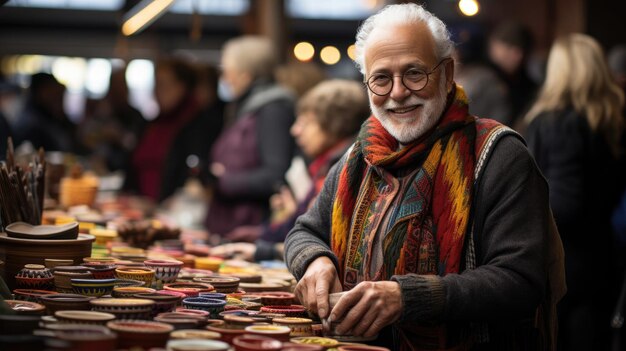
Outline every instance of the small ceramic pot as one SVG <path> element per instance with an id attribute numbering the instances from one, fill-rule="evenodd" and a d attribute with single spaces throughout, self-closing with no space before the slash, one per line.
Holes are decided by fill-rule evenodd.
<path id="1" fill-rule="evenodd" d="M 144 293 L 137 293 L 132 296 L 133 298 L 153 300 L 155 303 L 153 306 L 152 315 L 153 317 L 161 313 L 167 312 L 171 312 L 175 311 L 177 303 L 182 300 L 182 297 L 180 296 L 165 294 L 157 292 Z"/>
<path id="2" fill-rule="evenodd" d="M 279 306 L 265 306 L 261 308 L 261 312 L 278 313 L 284 314 L 288 317 L 300 317 L 304 318 L 307 317 L 306 309 L 300 305 Z"/>
<path id="3" fill-rule="evenodd" d="M 95 298 L 76 294 L 52 294 L 50 295 L 45 295 L 40 297 L 41 302 L 45 305 L 48 314 L 53 314 L 57 311 L 64 310 L 88 310 L 92 307 L 89 302 Z"/>
<path id="4" fill-rule="evenodd" d="M 199 350 L 208 351 L 226 351 L 230 350 L 230 345 L 224 342 L 216 340 L 190 339 L 184 339 L 180 340 L 170 340 L 167 344 L 167 351 L 195 351 Z"/>
<path id="5" fill-rule="evenodd" d="M 116 279 L 116 281 L 114 285 L 116 287 L 141 287 L 145 286 L 146 283 L 143 281 L 131 279 Z"/>
<path id="6" fill-rule="evenodd" d="M 100 297 L 104 295 L 110 295 L 114 287 L 115 279 L 71 279 L 72 287 L 75 293 L 87 296 Z"/>
<path id="7" fill-rule="evenodd" d="M 118 343 L 117 347 L 121 349 L 137 347 L 147 349 L 151 348 L 164 347 L 168 339 L 170 332 L 174 330 L 171 325 L 157 322 L 143 321 L 112 321 L 107 323 L 107 327 L 118 334 Z"/>
<path id="8" fill-rule="evenodd" d="M 267 306 L 292 305 L 296 296 L 292 293 L 284 292 L 263 292 L 257 294 L 261 296 L 261 303 Z"/>
<path id="9" fill-rule="evenodd" d="M 184 293 L 188 297 L 197 297 L 200 292 L 210 292 L 214 290 L 212 286 L 208 284 L 189 282 L 178 282 L 176 283 L 164 284 L 164 290 L 174 291 Z"/>
<path id="10" fill-rule="evenodd" d="M 186 339 L 198 339 L 217 340 L 220 338 L 220 334 L 218 333 L 206 330 L 188 329 L 177 330 L 173 331 L 170 335 L 170 339 L 175 339 L 179 340 Z"/>
<path id="11" fill-rule="evenodd" d="M 33 264 L 27 264 L 15 275 L 16 287 L 23 289 L 52 290 L 54 287 L 54 278 L 51 271 L 43 265 Z"/>
<path id="12" fill-rule="evenodd" d="M 280 351 L 282 348 L 282 343 L 279 341 L 268 337 L 255 335 L 242 335 L 234 338 L 233 343 L 236 351 Z"/>
<path id="13" fill-rule="evenodd" d="M 40 297 L 47 295 L 57 294 L 56 291 L 45 290 L 25 289 L 14 289 L 13 293 L 16 300 L 28 301 L 30 302 L 41 303 Z"/>
<path id="14" fill-rule="evenodd" d="M 198 296 L 198 297 L 205 298 L 222 300 L 226 301 L 227 294 L 216 292 L 200 292 Z"/>
<path id="15" fill-rule="evenodd" d="M 204 324 L 206 319 L 200 316 L 185 313 L 175 312 L 168 312 L 166 313 L 162 313 L 153 318 L 155 321 L 172 325 L 175 330 L 194 329 L 202 327 Z"/>
<path id="16" fill-rule="evenodd" d="M 40 316 L 44 314 L 46 307 L 41 304 L 27 301 L 15 300 L 4 300 L 15 313 L 19 315 L 35 315 Z"/>
<path id="17" fill-rule="evenodd" d="M 90 301 L 92 308 L 92 310 L 102 312 L 110 313 L 115 315 L 117 319 L 130 319 L 147 320 L 151 319 L 151 315 L 154 303 L 154 301 L 145 299 L 125 298 L 102 298 Z"/>
<path id="18" fill-rule="evenodd" d="M 97 262 L 93 262 L 89 263 L 84 263 L 84 266 L 88 268 L 92 274 L 95 279 L 111 279 L 115 278 L 115 273 L 116 265 L 112 264 Z"/>
<path id="19" fill-rule="evenodd" d="M 236 292 L 239 286 L 240 279 L 235 277 L 209 276 L 211 277 L 199 277 L 193 278 L 193 281 L 212 285 L 215 289 L 216 292 L 223 293 L 232 293 Z"/>
<path id="20" fill-rule="evenodd" d="M 283 318 L 277 318 L 272 320 L 275 325 L 288 326 L 291 330 L 290 337 L 313 336 L 314 334 L 312 329 L 313 321 L 307 318 L 289 317 Z"/>
<path id="21" fill-rule="evenodd" d="M 273 325 L 251 325 L 244 328 L 247 334 L 264 336 L 273 338 L 282 342 L 288 342 L 290 338 L 291 329 L 287 326 Z"/>
<path id="22" fill-rule="evenodd" d="M 183 306 L 188 309 L 192 309 L 203 310 L 209 312 L 211 316 L 216 317 L 224 310 L 224 306 L 226 305 L 226 301 L 222 300 L 215 299 L 211 299 L 199 297 L 188 297 L 182 301 Z"/>
<path id="23" fill-rule="evenodd" d="M 176 281 L 178 274 L 183 266 L 183 262 L 175 260 L 147 260 L 143 262 L 147 267 L 155 271 L 155 278 L 157 282 L 157 286 L 167 283 L 172 283 Z"/>
<path id="24" fill-rule="evenodd" d="M 66 310 L 64 311 L 57 311 L 54 315 L 59 323 L 72 324 L 82 324 L 101 325 L 105 325 L 106 323 L 115 319 L 115 315 L 108 313 L 93 311 Z"/>
<path id="25" fill-rule="evenodd" d="M 130 279 L 144 281 L 146 287 L 152 287 L 153 279 L 154 281 L 155 271 L 149 268 L 135 267 L 118 267 L 115 271 L 115 276 L 120 279 Z"/>
<path id="26" fill-rule="evenodd" d="M 114 287 L 111 296 L 117 298 L 130 298 L 134 297 L 135 294 L 146 293 L 155 293 L 156 291 L 155 289 L 143 287 Z"/>
<path id="27" fill-rule="evenodd" d="M 59 266 L 54 269 L 54 281 L 56 290 L 61 293 L 73 293 L 73 288 L 71 282 L 72 279 L 90 279 L 94 277 L 87 267 L 79 266 Z"/>

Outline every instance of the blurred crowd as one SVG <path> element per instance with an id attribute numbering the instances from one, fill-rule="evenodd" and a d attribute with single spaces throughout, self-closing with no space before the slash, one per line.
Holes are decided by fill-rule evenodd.
<path id="1" fill-rule="evenodd" d="M 15 145 L 30 144 L 32 148 L 76 154 L 89 160 L 91 167 L 100 173 L 124 171 L 123 191 L 148 197 L 163 204 L 176 195 L 191 179 L 200 183 L 206 191 L 206 215 L 203 222 L 211 237 L 215 255 L 239 256 L 249 260 L 282 259 L 282 242 L 298 215 L 304 213 L 322 187 L 327 172 L 351 145 L 362 123 L 370 114 L 367 96 L 362 82 L 334 79 L 313 63 L 290 63 L 281 65 L 271 42 L 262 37 L 246 36 L 229 40 L 223 47 L 219 68 L 174 57 L 156 60 L 154 96 L 160 110 L 157 117 L 149 121 L 130 103 L 124 68 L 112 71 L 108 93 L 100 100 L 88 101 L 83 117 L 76 124 L 67 117 L 63 103 L 65 88 L 51 73 L 33 74 L 26 92 L 2 78 L 0 87 L 0 160 L 5 156 L 5 139 L 12 135 Z M 550 187 L 550 201 L 565 250 L 568 293 L 560 305 L 560 342 L 563 350 L 602 350 L 608 348 L 611 317 L 616 308 L 623 279 L 626 232 L 624 97 L 626 90 L 626 46 L 615 46 L 606 53 L 594 38 L 581 34 L 571 34 L 556 39 L 545 61 L 533 56 L 533 39 L 529 29 L 518 23 L 506 22 L 487 34 L 478 29 L 466 28 L 453 32 L 458 46 L 455 55 L 455 80 L 468 92 L 470 112 L 480 117 L 492 118 L 522 133 Z"/>

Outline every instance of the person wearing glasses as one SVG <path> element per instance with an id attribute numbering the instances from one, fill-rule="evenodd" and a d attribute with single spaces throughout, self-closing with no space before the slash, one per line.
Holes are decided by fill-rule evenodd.
<path id="1" fill-rule="evenodd" d="M 328 333 L 381 345 L 396 350 L 534 350 L 555 348 L 555 304 L 565 292 L 562 246 L 549 208 L 547 184 L 519 135 L 494 120 L 476 118 L 468 113 L 468 103 L 462 88 L 454 83 L 453 43 L 443 22 L 417 4 L 388 5 L 365 21 L 356 35 L 356 61 L 367 87 L 372 116 L 364 123 L 354 144 L 329 173 L 314 205 L 296 221 L 285 242 L 285 261 L 298 282 L 294 291 L 300 302 L 321 319 Z M 329 294 L 342 291 L 341 298 L 332 295 L 333 307 L 329 304 Z"/>

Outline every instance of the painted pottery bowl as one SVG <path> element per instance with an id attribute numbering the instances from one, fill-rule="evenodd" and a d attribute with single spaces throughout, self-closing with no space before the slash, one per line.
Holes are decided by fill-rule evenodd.
<path id="1" fill-rule="evenodd" d="M 230 314 L 232 315 L 227 315 L 223 316 L 226 328 L 239 329 L 244 329 L 248 326 L 252 325 L 256 322 L 255 319 L 246 316 L 242 316 L 234 315 Z"/>
<path id="2" fill-rule="evenodd" d="M 181 269 L 183 265 L 183 262 L 175 260 L 147 260 L 143 262 L 147 267 L 153 269 L 155 272 L 155 278 L 158 284 L 169 283 L 175 282 Z"/>
<path id="3" fill-rule="evenodd" d="M 178 282 L 174 283 L 170 283 L 164 285 L 163 289 L 166 290 L 184 293 L 188 297 L 197 297 L 200 292 L 210 292 L 214 290 L 213 286 L 207 284 L 191 282 Z"/>
<path id="4" fill-rule="evenodd" d="M 47 290 L 25 289 L 16 289 L 12 291 L 16 300 L 28 301 L 37 303 L 41 303 L 40 297 L 47 295 L 57 294 L 56 291 Z"/>
<path id="5" fill-rule="evenodd" d="M 307 318 L 291 317 L 285 317 L 283 318 L 279 318 L 273 319 L 273 324 L 277 325 L 286 326 L 291 329 L 290 337 L 310 336 L 314 335 L 312 327 L 313 323 L 311 319 Z"/>
<path id="6" fill-rule="evenodd" d="M 111 279 L 115 278 L 115 273 L 116 265 L 107 263 L 99 262 L 89 262 L 82 265 L 87 267 L 92 274 L 95 279 Z"/>
<path id="7" fill-rule="evenodd" d="M 195 309 L 177 308 L 176 311 L 178 313 L 182 313 L 192 315 L 196 317 L 200 318 L 204 320 L 210 318 L 210 313 L 207 311 Z"/>
<path id="8" fill-rule="evenodd" d="M 133 319 L 146 320 L 151 319 L 152 308 L 155 303 L 154 301 L 146 299 L 126 298 L 101 298 L 90 301 L 93 310 L 96 311 L 110 313 L 115 315 L 117 319 Z"/>
<path id="9" fill-rule="evenodd" d="M 116 258 L 112 257 L 85 257 L 84 259 L 83 257 L 83 262 L 88 263 L 99 263 L 116 264 L 117 260 Z"/>
<path id="10" fill-rule="evenodd" d="M 173 331 L 170 335 L 170 339 L 203 339 L 218 340 L 222 336 L 218 333 L 206 330 L 190 329 L 182 329 Z"/>
<path id="11" fill-rule="evenodd" d="M 45 311 L 46 307 L 41 304 L 27 301 L 15 300 L 4 300 L 15 313 L 19 315 L 43 315 Z"/>
<path id="12" fill-rule="evenodd" d="M 104 325 L 108 322 L 113 320 L 116 318 L 115 315 L 108 313 L 93 311 L 71 310 L 67 310 L 63 311 L 57 311 L 54 315 L 59 323 L 74 324 L 83 324 Z"/>
<path id="13" fill-rule="evenodd" d="M 338 341 L 331 338 L 312 336 L 303 336 L 301 337 L 295 337 L 290 339 L 292 343 L 308 345 L 315 345 L 323 347 L 324 349 L 337 347 L 340 343 Z"/>
<path id="14" fill-rule="evenodd" d="M 130 279 L 144 281 L 146 287 L 151 287 L 154 279 L 155 273 L 153 269 L 141 267 L 118 267 L 115 271 L 115 276 L 120 279 Z"/>
<path id="15" fill-rule="evenodd" d="M 59 266 L 54 272 L 54 282 L 56 290 L 61 293 L 73 293 L 74 291 L 72 284 L 72 279 L 92 279 L 93 277 L 92 273 L 88 271 L 87 267 L 78 266 L 74 266 L 75 271 L 70 271 L 58 270 Z M 84 271 L 78 270 L 80 269 L 84 269 Z"/>
<path id="16" fill-rule="evenodd" d="M 227 295 L 223 293 L 215 292 L 200 292 L 198 296 L 199 297 L 205 298 L 222 300 L 226 301 Z"/>
<path id="17" fill-rule="evenodd" d="M 257 294 L 262 298 L 260 302 L 264 305 L 269 306 L 275 305 L 273 306 L 280 305 L 292 305 L 295 299 L 295 295 L 293 293 L 283 292 L 261 292 Z"/>
<path id="18" fill-rule="evenodd" d="M 285 289 L 285 285 L 277 282 L 271 283 L 240 283 L 239 287 L 249 293 L 267 292 L 282 291 Z"/>
<path id="19" fill-rule="evenodd" d="M 214 257 L 200 257 L 195 259 L 195 268 L 202 269 L 204 269 L 217 272 L 220 268 L 221 264 L 223 263 L 223 259 Z"/>
<path id="20" fill-rule="evenodd" d="M 212 285 L 215 289 L 216 292 L 223 293 L 232 293 L 236 292 L 239 286 L 240 280 L 239 278 L 233 277 L 213 276 L 208 277 L 197 277 L 192 280 L 200 283 L 206 283 Z"/>
<path id="21" fill-rule="evenodd" d="M 155 289 L 143 287 L 116 287 L 114 286 L 112 293 L 112 297 L 119 298 L 130 298 L 134 297 L 135 294 L 146 293 L 155 293 L 156 291 Z"/>
<path id="22" fill-rule="evenodd" d="M 89 302 L 95 298 L 76 294 L 52 294 L 39 297 L 42 303 L 46 307 L 48 314 L 53 314 L 57 311 L 64 310 L 88 310 L 92 307 Z"/>
<path id="23" fill-rule="evenodd" d="M 52 290 L 54 287 L 54 278 L 51 271 L 43 265 L 35 264 L 27 264 L 15 275 L 16 287 L 23 289 Z"/>
<path id="24" fill-rule="evenodd" d="M 184 339 L 180 340 L 170 340 L 167 344 L 167 351 L 196 351 L 200 350 L 205 351 L 226 351 L 230 350 L 230 345 L 224 342 L 218 340 L 200 339 Z"/>
<path id="25" fill-rule="evenodd" d="M 16 288 L 15 275 L 23 268 L 25 264 L 39 264 L 43 265 L 45 258 L 56 259 L 70 259 L 74 262 L 79 262 L 83 257 L 88 256 L 91 251 L 91 244 L 94 240 L 93 236 L 85 234 L 79 234 L 78 238 L 73 240 L 57 240 L 29 239 L 11 238 L 6 236 L 6 233 L 0 233 L 0 257 L 5 263 L 5 278 L 8 288 L 11 290 Z"/>
<path id="26" fill-rule="evenodd" d="M 107 323 L 107 327 L 118 334 L 118 342 L 117 347 L 121 349 L 137 347 L 147 349 L 152 348 L 165 347 L 170 332 L 174 330 L 171 325 L 157 322 L 145 321 L 112 321 Z"/>
<path id="27" fill-rule="evenodd" d="M 197 277 L 208 277 L 213 276 L 213 272 L 209 270 L 208 270 L 189 268 L 183 267 L 179 273 L 178 280 L 183 280 L 190 281 Z"/>
<path id="28" fill-rule="evenodd" d="M 187 309 L 192 309 L 203 310 L 209 312 L 211 316 L 215 317 L 219 315 L 219 313 L 223 311 L 226 304 L 226 300 L 212 299 L 200 297 L 187 297 L 182 302 L 183 307 Z"/>
<path id="29" fill-rule="evenodd" d="M 265 336 L 253 335 L 245 335 L 238 336 L 234 338 L 232 343 L 237 351 L 280 351 L 282 348 L 282 343 L 279 341 Z"/>
<path id="30" fill-rule="evenodd" d="M 72 287 L 75 293 L 87 296 L 99 297 L 105 295 L 110 295 L 114 287 L 115 279 L 71 279 Z"/>
<path id="31" fill-rule="evenodd" d="M 288 326 L 274 325 L 251 325 L 244 328 L 247 334 L 258 335 L 270 337 L 280 341 L 285 342 L 289 341 L 290 337 L 291 330 Z"/>
<path id="32" fill-rule="evenodd" d="M 154 301 L 153 309 L 151 314 L 153 317 L 161 313 L 175 311 L 177 303 L 183 298 L 180 296 L 172 295 L 160 293 L 155 291 L 156 292 L 150 292 L 136 293 L 131 297 L 141 299 L 146 299 Z"/>
<path id="33" fill-rule="evenodd" d="M 153 318 L 155 321 L 172 325 L 174 329 L 178 330 L 187 329 L 195 329 L 204 326 L 206 322 L 206 318 L 196 315 L 186 313 L 176 312 L 165 312 L 167 313 L 162 313 Z"/>
<path id="34" fill-rule="evenodd" d="M 307 317 L 306 309 L 300 305 L 290 305 L 286 306 L 280 305 L 274 306 L 265 306 L 261 308 L 261 312 L 278 313 L 284 314 L 288 317 L 300 317 L 304 318 Z"/>

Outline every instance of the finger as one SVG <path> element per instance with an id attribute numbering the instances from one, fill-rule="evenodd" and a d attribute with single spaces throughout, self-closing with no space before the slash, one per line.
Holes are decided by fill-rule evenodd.
<path id="1" fill-rule="evenodd" d="M 369 309 L 368 304 L 364 299 L 362 301 L 353 306 L 346 314 L 341 323 L 337 326 L 335 330 L 338 335 L 346 335 L 350 331 L 357 327 L 358 323 L 362 321 L 365 315 Z"/>
<path id="2" fill-rule="evenodd" d="M 394 317 L 394 316 L 381 315 L 380 318 L 376 318 L 370 325 L 368 329 L 363 334 L 364 337 L 373 337 L 377 335 L 379 335 L 378 334 L 382 328 L 390 324 Z"/>
<path id="3" fill-rule="evenodd" d="M 317 308 L 316 286 L 315 282 L 313 281 L 314 282 L 309 282 L 307 285 L 306 297 L 305 298 L 308 304 L 304 306 L 310 311 L 313 313 L 318 313 Z"/>
<path id="4" fill-rule="evenodd" d="M 329 295 L 329 282 L 324 279 L 320 279 L 317 283 L 315 289 L 315 293 L 317 305 L 317 313 L 320 318 L 326 318 L 329 308 L 328 293 Z"/>
<path id="5" fill-rule="evenodd" d="M 352 290 L 345 293 L 337 302 L 330 314 L 331 321 L 336 321 L 344 318 L 344 314 L 349 310 L 356 304 L 361 300 L 364 290 L 358 286 Z"/>
<path id="6" fill-rule="evenodd" d="M 306 299 L 306 284 L 304 280 L 301 281 L 297 283 L 295 290 L 294 288 L 294 294 L 295 294 L 298 301 L 304 306 L 308 308 L 307 302 Z"/>
<path id="7" fill-rule="evenodd" d="M 363 316 L 357 320 L 356 324 L 352 328 L 352 334 L 356 336 L 360 336 L 369 330 L 371 325 L 374 323 L 376 319 L 380 317 L 380 310 L 376 308 L 372 308 L 375 306 L 368 306 L 365 310 L 365 312 Z M 355 307 L 356 308 L 359 306 Z"/>

